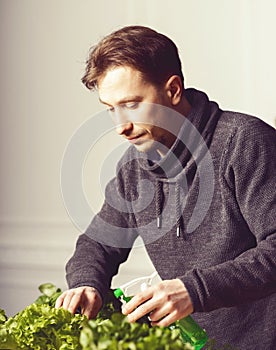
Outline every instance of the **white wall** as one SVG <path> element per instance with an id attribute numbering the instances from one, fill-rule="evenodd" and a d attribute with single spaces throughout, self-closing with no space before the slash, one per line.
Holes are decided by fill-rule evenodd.
<path id="1" fill-rule="evenodd" d="M 0 286 L 1 306 L 11 315 L 31 302 L 37 294 L 36 288 L 41 282 L 52 281 L 65 289 L 64 263 L 72 253 L 75 240 L 79 232 L 71 222 L 63 204 L 60 187 L 60 166 L 66 145 L 74 131 L 89 117 L 103 109 L 98 103 L 96 94 L 91 94 L 81 85 L 80 80 L 89 47 L 112 30 L 128 24 L 139 24 L 148 25 L 170 36 L 180 49 L 187 86 L 194 86 L 205 91 L 225 109 L 237 110 L 258 115 L 273 126 L 276 115 L 276 104 L 274 83 L 276 79 L 276 48 L 275 44 L 276 24 L 275 20 L 276 4 L 273 0 L 193 0 L 158 1 L 134 0 L 99 1 L 89 0 L 0 0 L 1 77 L 0 81 L 1 103 L 1 132 L 0 143 L 1 157 L 0 254 L 1 270 Z M 111 134 L 104 137 L 101 146 L 88 157 L 84 177 L 85 188 L 91 205 L 100 207 L 102 195 L 96 180 L 101 167 L 101 159 L 106 155 L 108 144 L 119 145 L 121 141 Z M 114 283 L 125 281 L 133 275 L 146 273 L 152 268 L 142 249 L 136 249 L 130 260 Z M 139 271 L 135 270 L 136 265 L 142 266 Z"/>

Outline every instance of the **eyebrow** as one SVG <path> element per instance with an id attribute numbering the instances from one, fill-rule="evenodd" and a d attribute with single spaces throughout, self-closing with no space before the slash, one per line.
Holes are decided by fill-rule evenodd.
<path id="1" fill-rule="evenodd" d="M 116 103 L 116 105 L 120 105 L 128 102 L 135 101 L 139 102 L 143 100 L 142 96 L 135 95 L 133 96 L 128 96 L 120 100 Z M 111 106 L 110 104 L 104 101 L 99 97 L 99 101 L 103 104 L 110 106 Z"/>

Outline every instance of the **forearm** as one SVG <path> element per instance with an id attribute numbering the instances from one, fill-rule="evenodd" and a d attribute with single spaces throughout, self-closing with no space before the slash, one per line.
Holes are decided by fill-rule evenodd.
<path id="1" fill-rule="evenodd" d="M 225 307 L 229 307 L 259 299 L 276 292 L 275 268 L 276 264 L 275 257 L 275 240 L 271 235 L 270 238 L 259 243 L 257 247 L 247 251 L 234 259 L 212 267 L 204 269 L 194 269 L 190 271 L 185 275 L 179 277 L 186 287 L 190 295 L 194 308 L 195 312 L 206 312 Z"/>
<path id="2" fill-rule="evenodd" d="M 68 262 L 66 266 L 66 276 L 69 288 L 74 288 L 82 286 L 91 286 L 98 290 L 103 300 L 110 286 L 112 277 L 117 273 L 119 265 L 127 259 L 130 249 L 123 249 L 108 247 L 101 244 L 91 239 L 85 233 L 78 238 L 76 249 L 73 256 Z"/>

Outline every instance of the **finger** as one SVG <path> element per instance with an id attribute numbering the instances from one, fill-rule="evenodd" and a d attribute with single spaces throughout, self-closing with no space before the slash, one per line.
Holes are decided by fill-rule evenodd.
<path id="1" fill-rule="evenodd" d="M 63 304 L 64 299 L 66 294 L 65 293 L 65 292 L 61 294 L 57 299 L 55 303 L 55 308 L 60 308 Z"/>
<path id="2" fill-rule="evenodd" d="M 96 317 L 100 309 L 100 307 L 96 306 L 96 303 L 92 303 L 94 304 L 92 305 L 86 310 L 85 310 L 84 314 L 90 319 L 92 319 Z"/>
<path id="3" fill-rule="evenodd" d="M 132 312 L 136 309 L 138 308 L 138 306 L 144 303 L 151 298 L 152 298 L 153 294 L 153 292 L 151 288 L 148 288 L 148 289 L 136 295 L 127 303 L 122 306 L 122 313 L 125 315 L 127 315 Z"/>
<path id="4" fill-rule="evenodd" d="M 67 310 L 71 312 L 72 314 L 76 313 L 77 310 L 81 303 L 82 293 L 76 292 L 78 293 L 73 294 L 67 307 Z"/>
<path id="5" fill-rule="evenodd" d="M 174 312 L 167 315 L 160 320 L 156 322 L 154 320 L 151 324 L 153 325 L 151 326 L 167 327 L 171 325 L 171 324 L 175 322 L 179 319 L 178 314 L 177 312 Z"/>
<path id="6" fill-rule="evenodd" d="M 80 301 L 80 293 L 74 290 L 71 290 L 67 291 L 67 292 L 63 302 L 63 308 L 72 312 L 77 309 L 78 306 Z"/>
<path id="7" fill-rule="evenodd" d="M 167 315 L 169 314 L 169 309 L 167 305 L 162 306 L 164 307 L 158 308 L 157 308 L 150 313 L 149 317 L 152 322 L 157 322 L 159 321 Z"/>
<path id="8" fill-rule="evenodd" d="M 89 320 L 95 318 L 95 317 L 97 314 L 96 315 L 94 311 L 93 313 L 93 308 L 87 307 L 89 308 L 83 308 L 82 311 L 82 315 L 85 315 Z"/>
<path id="9" fill-rule="evenodd" d="M 128 318 L 129 322 L 134 322 L 146 315 L 150 314 L 156 307 L 156 302 L 153 301 L 155 300 L 149 300 L 138 307 L 132 312 L 128 314 Z"/>
<path id="10" fill-rule="evenodd" d="M 82 314 L 86 315 L 89 319 L 96 317 L 97 314 L 100 308 L 101 303 L 99 299 L 98 301 L 98 295 L 93 291 L 89 291 L 83 295 L 81 306 L 82 306 Z"/>

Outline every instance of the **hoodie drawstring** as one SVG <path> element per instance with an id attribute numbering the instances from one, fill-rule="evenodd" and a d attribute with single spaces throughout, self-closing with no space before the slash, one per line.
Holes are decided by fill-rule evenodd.
<path id="1" fill-rule="evenodd" d="M 157 224 L 157 228 L 161 228 L 162 226 L 162 212 L 161 208 L 162 198 L 162 182 L 156 180 L 155 186 L 156 184 L 156 189 L 155 194 L 156 192 L 156 212 Z"/>
<path id="2" fill-rule="evenodd" d="M 156 212 L 157 228 L 161 228 L 162 226 L 162 206 L 163 194 L 162 189 L 163 191 L 163 185 L 162 181 L 160 181 L 156 180 L 155 185 L 155 189 L 156 197 L 155 201 L 156 207 Z M 181 210 L 180 195 L 180 183 L 176 180 L 175 187 L 175 205 L 176 225 L 176 233 L 177 237 L 179 237 L 181 233 L 182 214 Z"/>
<path id="3" fill-rule="evenodd" d="M 181 219 L 182 215 L 181 211 L 180 196 L 180 186 L 179 182 L 176 182 L 175 187 L 175 201 L 176 219 L 176 231 L 177 237 L 179 237 L 181 232 Z"/>

